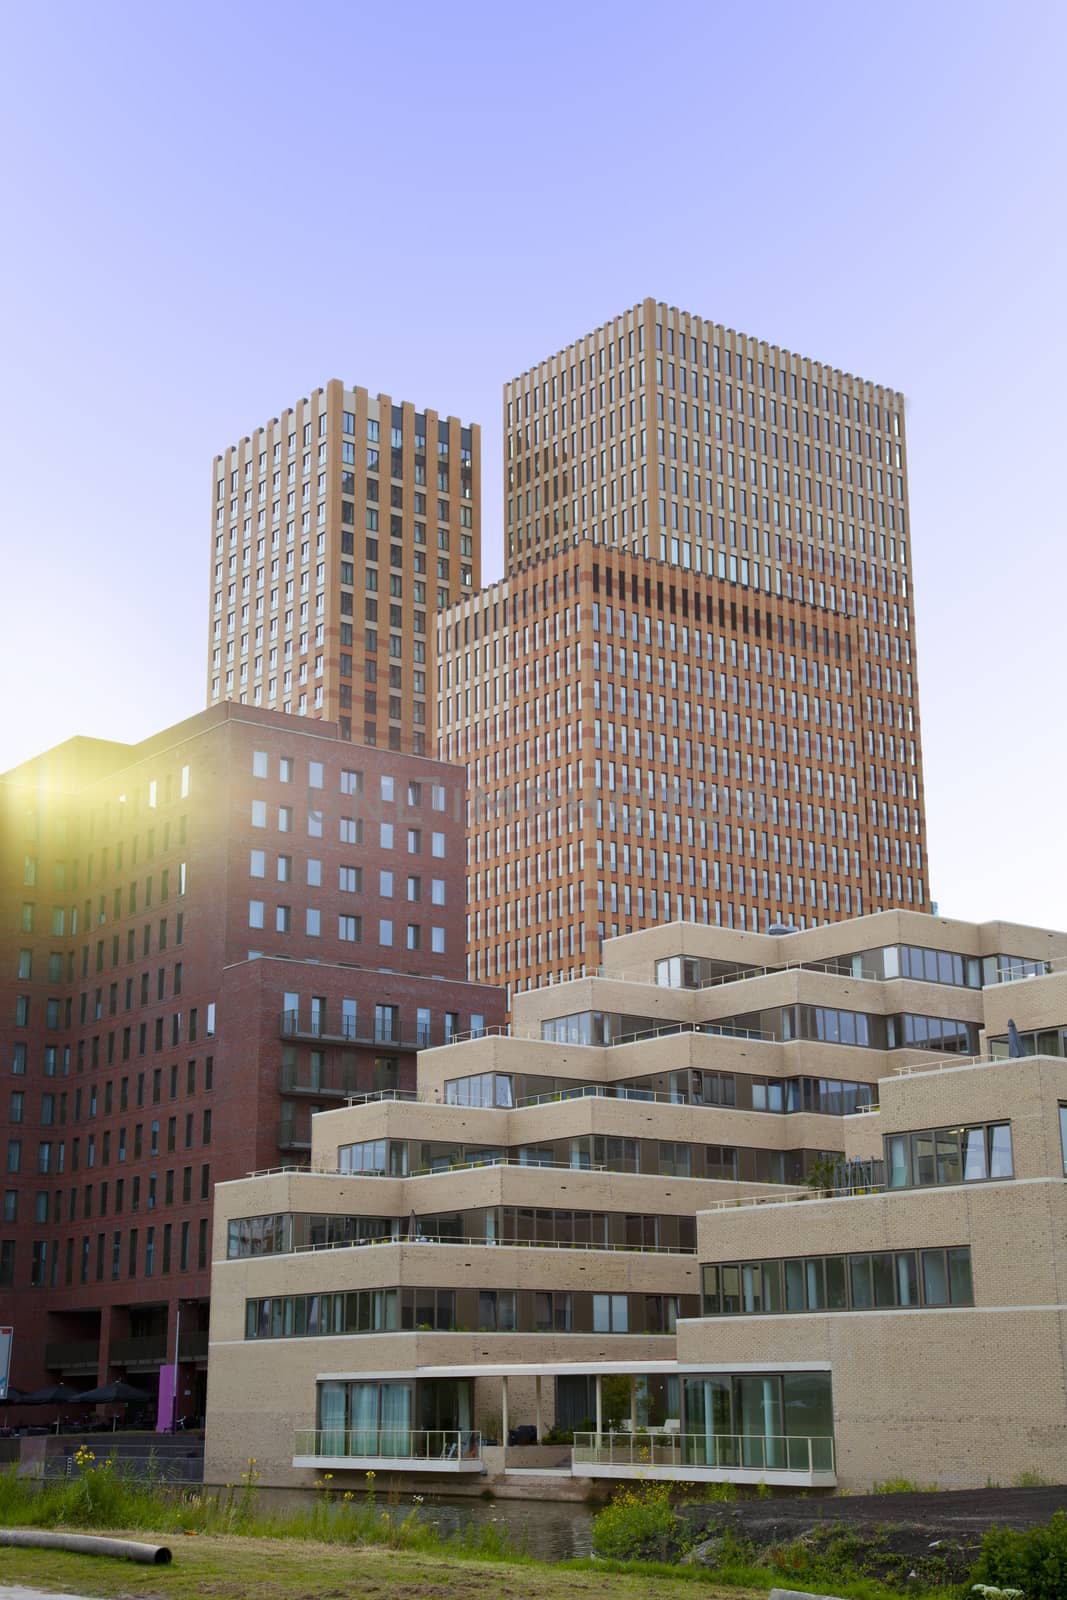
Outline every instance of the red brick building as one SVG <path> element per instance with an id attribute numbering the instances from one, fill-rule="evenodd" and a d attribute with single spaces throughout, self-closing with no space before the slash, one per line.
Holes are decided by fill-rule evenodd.
<path id="1" fill-rule="evenodd" d="M 80 1387 L 118 1375 L 151 1389 L 161 1365 L 173 1360 L 181 1306 L 181 1412 L 202 1412 L 208 1310 L 210 1215 L 214 1185 L 259 1168 L 307 1161 L 310 1114 L 354 1094 L 412 1089 L 416 1048 L 503 1019 L 503 991 L 465 982 L 464 781 L 460 768 L 340 740 L 333 725 L 227 702 L 132 746 L 78 737 L 0 777 L 0 900 L 4 907 L 0 950 L 0 1155 L 4 1168 L 0 1261 L 0 1320 L 16 1326 L 11 1381 L 23 1388 L 62 1378 Z"/>

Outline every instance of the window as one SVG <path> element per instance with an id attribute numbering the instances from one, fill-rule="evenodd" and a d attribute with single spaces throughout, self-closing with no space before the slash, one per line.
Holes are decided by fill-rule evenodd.
<path id="1" fill-rule="evenodd" d="M 287 832 L 292 831 L 292 826 L 293 812 L 291 807 L 285 806 L 278 808 L 278 829 L 282 832 Z"/>
<path id="2" fill-rule="evenodd" d="M 409 950 L 419 950 L 421 943 L 421 926 L 418 924 L 412 924 L 408 923 L 406 927 L 406 948 Z"/>
<path id="3" fill-rule="evenodd" d="M 340 792 L 344 795 L 355 795 L 363 792 L 363 775 L 361 771 L 343 770 L 340 776 Z"/>
<path id="4" fill-rule="evenodd" d="M 249 902 L 249 927 L 259 929 L 264 928 L 265 902 L 254 900 Z"/>
<path id="5" fill-rule="evenodd" d="M 322 837 L 323 833 L 323 812 L 317 809 L 313 809 L 308 812 L 307 825 L 309 837 Z"/>
<path id="6" fill-rule="evenodd" d="M 394 777 L 387 775 L 382 775 L 380 781 L 380 792 L 382 801 L 387 801 L 392 802 L 395 798 L 395 781 Z"/>
<path id="7" fill-rule="evenodd" d="M 253 800 L 251 807 L 251 822 L 253 827 L 264 829 L 267 825 L 267 809 L 266 802 L 262 800 Z"/>
<path id="8" fill-rule="evenodd" d="M 305 913 L 306 921 L 306 935 L 314 937 L 319 936 L 321 931 L 321 912 L 316 908 L 308 908 Z"/>
<path id="9" fill-rule="evenodd" d="M 356 916 L 338 916 L 338 936 L 340 940 L 348 942 L 361 942 L 361 918 Z"/>
<path id="10" fill-rule="evenodd" d="M 322 887 L 322 861 L 317 858 L 309 858 L 307 862 L 307 883 L 309 887 Z"/>
<path id="11" fill-rule="evenodd" d="M 264 779 L 268 777 L 268 751 L 253 751 L 252 762 L 253 777 Z"/>
<path id="12" fill-rule="evenodd" d="M 431 929 L 431 951 L 438 954 L 445 952 L 445 928 L 434 925 Z"/>
<path id="13" fill-rule="evenodd" d="M 390 871 L 383 870 L 379 872 L 379 894 L 384 897 L 392 897 L 394 892 L 394 874 Z"/>
<path id="14" fill-rule="evenodd" d="M 265 871 L 266 855 L 264 851 L 260 850 L 252 850 L 250 853 L 250 876 L 260 878 L 265 877 Z"/>
<path id="15" fill-rule="evenodd" d="M 280 782 L 287 783 L 293 780 L 295 764 L 293 758 L 280 757 L 278 777 Z"/>
<path id="16" fill-rule="evenodd" d="M 1067 1104 L 1061 1103 L 1059 1107 L 1059 1120 L 1061 1144 L 1061 1152 L 1064 1174 L 1067 1175 Z"/>
<path id="17" fill-rule="evenodd" d="M 384 849 L 392 849 L 394 846 L 394 825 L 391 823 L 380 823 L 380 846 Z"/>
<path id="18" fill-rule="evenodd" d="M 362 869 L 354 866 L 343 865 L 338 868 L 339 877 L 338 886 L 340 891 L 354 893 L 362 892 Z"/>
<path id="19" fill-rule="evenodd" d="M 393 943 L 393 922 L 389 919 L 380 919 L 379 924 L 379 944 L 386 947 L 391 947 Z"/>
<path id="20" fill-rule="evenodd" d="M 291 929 L 291 907 L 286 905 L 278 905 L 276 908 L 276 931 L 282 933 L 288 933 Z"/>
<path id="21" fill-rule="evenodd" d="M 445 846 L 445 835 L 441 832 L 434 832 L 432 835 L 432 855 L 436 858 L 444 858 L 446 853 Z"/>
<path id="22" fill-rule="evenodd" d="M 279 855 L 276 860 L 276 874 L 278 882 L 287 882 L 292 881 L 292 857 L 285 855 Z"/>
<path id="23" fill-rule="evenodd" d="M 608 1332 L 623 1333 L 628 1332 L 629 1325 L 628 1312 L 628 1296 L 624 1294 L 607 1294 L 593 1293 L 593 1332 Z"/>
<path id="24" fill-rule="evenodd" d="M 324 774 L 323 763 L 316 761 L 309 761 L 309 788 L 321 788 L 324 786 Z"/>
<path id="25" fill-rule="evenodd" d="M 974 1304 L 969 1246 L 765 1260 L 702 1266 L 702 1315 L 710 1316 L 916 1308 Z"/>
<path id="26" fill-rule="evenodd" d="M 1011 1178 L 1013 1174 L 1013 1155 L 1010 1123 L 1001 1123 L 930 1130 L 887 1136 L 885 1144 L 889 1188 L 898 1188 L 946 1185 Z"/>
<path id="27" fill-rule="evenodd" d="M 432 881 L 432 889 L 431 898 L 434 905 L 445 905 L 445 880 L 434 878 Z"/>

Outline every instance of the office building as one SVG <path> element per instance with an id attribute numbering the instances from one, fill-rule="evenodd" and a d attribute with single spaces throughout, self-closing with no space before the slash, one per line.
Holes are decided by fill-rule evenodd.
<path id="1" fill-rule="evenodd" d="M 903 400 L 898 393 L 649 300 L 504 385 L 506 579 L 438 616 L 438 754 L 466 763 L 471 792 L 470 851 L 471 973 L 520 989 L 596 967 L 602 940 L 666 920 L 696 920 L 754 932 L 776 922 L 803 926 L 895 907 L 930 908 L 912 607 Z"/>
<path id="2" fill-rule="evenodd" d="M 665 921 L 695 921 L 753 932 L 779 922 L 801 927 L 897 906 L 924 911 L 929 905 L 921 760 L 910 668 L 880 669 L 869 656 L 870 634 L 857 618 L 794 599 L 740 591 L 726 580 L 585 541 L 490 587 L 438 618 L 439 754 L 467 766 L 470 810 L 468 829 L 469 974 L 515 991 L 596 968 L 602 940 Z"/>
<path id="3" fill-rule="evenodd" d="M 921 1363 L 924 1330 L 958 1317 L 970 1281 L 976 1307 L 998 1293 L 978 1232 L 994 1229 L 996 1251 L 1018 1254 L 1009 1134 L 983 1133 L 986 1166 L 959 1169 L 959 1126 L 1044 1117 L 1067 1063 L 1029 1065 L 1014 1099 L 1012 1070 L 969 1065 L 984 1052 L 1006 1049 L 1009 1014 L 1042 1046 L 1052 998 L 1061 1008 L 1067 936 L 1001 923 L 974 925 L 897 911 L 779 936 L 676 923 L 607 942 L 603 974 L 517 994 L 511 1028 L 420 1053 L 415 1094 L 323 1112 L 313 1120 L 311 1171 L 255 1176 L 219 1187 L 215 1218 L 206 1477 L 231 1482 L 252 1454 L 267 1484 L 309 1484 L 319 1472 L 436 1476 L 458 1487 L 529 1493 L 538 1467 L 551 1468 L 536 1491 L 565 1494 L 573 1480 L 645 1476 L 818 1487 L 869 1482 L 875 1456 L 856 1454 L 842 1410 L 866 1371 L 878 1404 L 906 1418 L 911 1403 L 889 1334 L 880 1334 L 885 1373 L 850 1355 L 840 1378 L 823 1317 L 755 1324 L 713 1296 L 742 1259 L 792 1274 L 774 1258 L 803 1254 L 823 1215 L 835 1238 L 817 1250 L 941 1251 L 899 1266 L 899 1284 L 925 1283 L 908 1302 L 908 1375 Z M 912 1099 L 926 1083 L 955 1085 L 936 1113 L 958 1138 L 920 1227 L 900 1186 L 899 1130 L 931 1127 Z M 1045 1347 L 1028 1380 L 1062 1411 L 1062 1353 L 1049 1332 L 1062 1307 L 1040 1321 Z M 1039 1218 L 1044 1199 L 1020 1186 L 1018 1205 L 1033 1209 L 1043 1295 L 1055 1299 L 1052 1232 Z M 1037 1132 L 1018 1137 L 1019 1177 L 1036 1173 Z M 937 1411 L 922 1449 L 935 1450 L 944 1417 Z M 877 1475 L 905 1469 L 884 1449 Z M 1060 1136 L 1054 1106 L 1042 1160 Z M 866 1197 L 820 1202 L 825 1187 Z M 925 1174 L 933 1156 L 919 1143 L 915 1171 Z M 1039 1282 L 1020 1267 L 1015 1292 Z M 972 1278 L 961 1253 L 974 1245 Z M 881 1296 L 882 1262 L 870 1268 Z"/>
<path id="4" fill-rule="evenodd" d="M 171 1361 L 181 1305 L 182 1413 L 202 1414 L 207 1338 L 210 1209 L 216 1183 L 264 1166 L 308 1162 L 311 1113 L 353 1095 L 413 1086 L 416 1049 L 500 1020 L 501 993 L 464 982 L 464 859 L 462 773 L 433 760 L 352 745 L 332 725 L 231 703 L 214 707 L 135 745 L 76 738 L 4 774 L 0 894 L 7 909 L 0 960 L 0 1035 L 7 1082 L 0 1107 L 4 1192 L 0 1253 L 1 1320 L 15 1323 L 12 1382 L 24 1389 L 61 1378 L 83 1388 L 119 1375 L 152 1390 L 162 1362 Z"/>
<path id="5" fill-rule="evenodd" d="M 419 755 L 434 754 L 433 614 L 480 584 L 480 442 L 479 427 L 332 380 L 216 457 L 213 468 L 207 691 L 209 705 L 228 700 L 332 722 L 343 739 Z"/>

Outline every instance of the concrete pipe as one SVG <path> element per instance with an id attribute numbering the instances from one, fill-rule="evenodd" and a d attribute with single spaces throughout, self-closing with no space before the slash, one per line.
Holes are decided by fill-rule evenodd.
<path id="1" fill-rule="evenodd" d="M 76 1534 L 47 1532 L 34 1529 L 0 1529 L 0 1546 L 56 1549 L 82 1554 L 107 1556 L 149 1565 L 166 1565 L 172 1562 L 172 1553 L 169 1547 L 127 1540 Z"/>

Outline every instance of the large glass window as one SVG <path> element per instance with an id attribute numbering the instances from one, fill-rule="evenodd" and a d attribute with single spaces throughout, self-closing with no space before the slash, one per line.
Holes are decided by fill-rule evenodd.
<path id="1" fill-rule="evenodd" d="M 755 1315 L 775 1313 L 911 1308 L 973 1304 L 970 1247 L 952 1247 L 920 1251 L 910 1250 L 702 1265 L 702 1315 L 707 1316 Z"/>
<path id="2" fill-rule="evenodd" d="M 888 1182 L 891 1188 L 923 1187 L 1010 1178 L 1014 1175 L 1010 1123 L 1004 1122 L 914 1132 L 887 1136 L 885 1144 Z"/>

